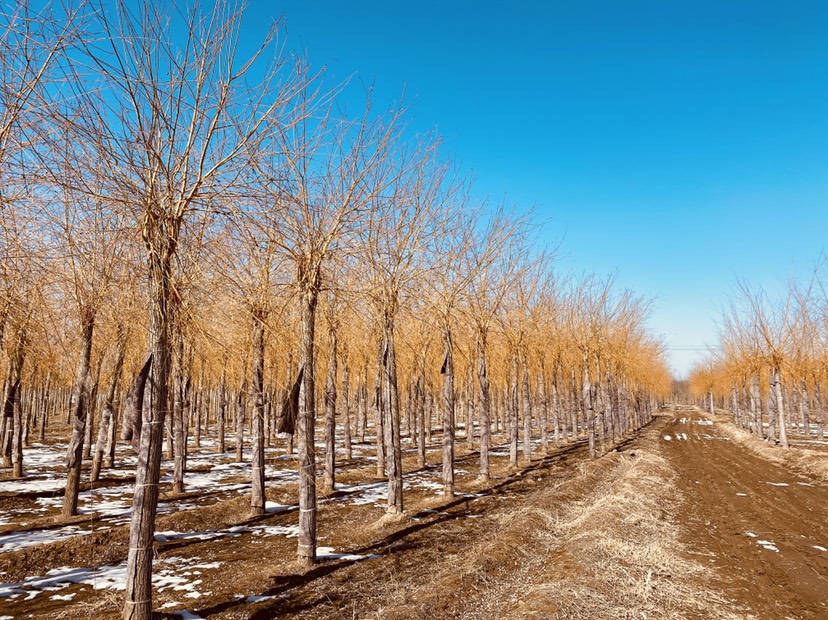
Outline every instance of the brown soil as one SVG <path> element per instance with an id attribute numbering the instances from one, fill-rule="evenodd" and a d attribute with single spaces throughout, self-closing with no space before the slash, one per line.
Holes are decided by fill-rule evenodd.
<path id="1" fill-rule="evenodd" d="M 294 564 L 296 538 L 245 533 L 208 540 L 180 539 L 156 543 L 157 563 L 183 572 L 200 563 L 222 562 L 218 568 L 198 568 L 198 598 L 168 587 L 155 590 L 154 605 L 160 618 L 180 618 L 170 612 L 185 609 L 203 618 L 588 618 L 592 620 L 623 618 L 828 618 L 828 554 L 813 547 L 828 547 L 826 483 L 792 474 L 741 445 L 721 438 L 720 427 L 693 423 L 704 418 L 695 410 L 662 415 L 640 433 L 598 460 L 591 460 L 583 442 L 561 446 L 517 471 L 508 470 L 508 457 L 494 457 L 490 483 L 476 480 L 478 453 L 458 442 L 456 497 L 444 498 L 427 488 L 406 489 L 406 516 L 388 516 L 380 505 L 347 503 L 348 493 L 339 491 L 320 499 L 319 545 L 371 559 L 327 559 L 308 569 Z M 127 528 L 122 527 L 0 555 L 0 581 L 14 581 L 62 566 L 88 566 L 124 560 Z M 54 599 L 46 592 L 30 600 L 0 599 L 0 614 L 20 618 L 119 618 L 122 593 L 77 585 L 62 589 L 60 595 L 75 593 L 71 601 Z M 203 532 L 237 526 L 292 526 L 297 519 L 293 509 L 250 518 L 245 496 L 159 518 L 158 531 Z M 338 473 L 341 484 L 381 482 L 371 461 L 356 460 Z M 268 498 L 283 504 L 295 504 L 295 484 L 270 490 Z M 418 472 L 410 452 L 403 467 L 408 474 Z M 434 474 L 439 457 L 436 445 L 427 472 Z M 758 540 L 773 541 L 780 553 L 760 547 Z M 686 433 L 688 440 L 675 440 L 675 433 Z"/>
<path id="2" fill-rule="evenodd" d="M 707 561 L 722 579 L 720 586 L 725 593 L 764 619 L 828 619 L 828 553 L 815 547 L 828 548 L 828 496 L 825 481 L 798 474 L 758 456 L 756 452 L 732 440 L 732 431 L 722 420 L 714 422 L 696 410 L 676 412 L 661 433 L 672 438 L 662 442 L 663 452 L 676 473 L 675 486 L 684 498 L 681 521 L 682 538 L 691 551 Z M 774 544 L 778 552 L 761 545 L 759 540 Z M 679 433 L 686 434 L 687 440 L 677 439 Z"/>

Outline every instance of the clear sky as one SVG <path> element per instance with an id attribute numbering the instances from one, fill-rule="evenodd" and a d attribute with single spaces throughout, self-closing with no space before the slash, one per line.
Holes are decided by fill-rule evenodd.
<path id="1" fill-rule="evenodd" d="M 683 375 L 700 353 L 677 349 L 715 343 L 716 316 L 738 277 L 774 290 L 782 287 L 790 274 L 807 272 L 821 256 L 828 231 L 828 1 L 778 0 L 669 2 L 571 1 L 512 2 L 429 0 L 419 2 L 251 0 L 248 21 L 255 26 L 280 15 L 285 16 L 291 49 L 304 48 L 313 66 L 326 65 L 331 76 L 375 83 L 377 103 L 389 103 L 404 90 L 413 105 L 413 129 L 439 128 L 449 148 L 477 177 L 477 193 L 536 209 L 547 222 L 542 236 L 551 243 L 562 241 L 559 262 L 562 271 L 616 273 L 618 283 L 656 299 L 651 328 L 666 337 L 675 371 Z"/>

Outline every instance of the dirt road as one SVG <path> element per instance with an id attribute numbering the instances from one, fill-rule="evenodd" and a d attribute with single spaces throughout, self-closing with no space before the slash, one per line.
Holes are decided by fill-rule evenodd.
<path id="1" fill-rule="evenodd" d="M 725 581 L 720 585 L 726 596 L 749 608 L 761 619 L 828 619 L 828 489 L 823 483 L 797 475 L 763 459 L 742 446 L 733 444 L 717 423 L 695 410 L 680 410 L 662 429 L 662 452 L 677 474 L 675 483 L 684 500 L 679 518 L 683 541 L 694 554 L 714 567 Z"/>

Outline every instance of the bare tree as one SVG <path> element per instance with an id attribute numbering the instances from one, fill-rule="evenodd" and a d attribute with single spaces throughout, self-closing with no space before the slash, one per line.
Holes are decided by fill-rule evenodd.
<path id="1" fill-rule="evenodd" d="M 300 465 L 298 558 L 301 563 L 314 564 L 316 553 L 316 493 L 314 436 L 316 415 L 315 388 L 315 333 L 319 296 L 325 286 L 324 265 L 339 253 L 347 253 L 350 241 L 386 181 L 383 175 L 389 169 L 383 165 L 397 136 L 400 110 L 392 110 L 387 118 L 373 119 L 369 103 L 362 118 L 355 122 L 335 118 L 329 102 L 322 105 L 314 92 L 308 90 L 303 93 L 297 124 L 280 128 L 278 157 L 259 161 L 263 190 L 273 203 L 271 229 L 280 231 L 272 241 L 283 249 L 295 266 L 295 286 L 300 305 L 301 329 L 299 368 L 301 379 L 298 400 L 298 450 Z"/>
<path id="2" fill-rule="evenodd" d="M 183 11 L 144 1 L 134 4 L 120 0 L 110 7 L 98 6 L 94 14 L 103 36 L 85 40 L 85 60 L 94 71 L 78 71 L 73 80 L 76 108 L 66 115 L 79 139 L 98 148 L 98 160 L 106 167 L 102 174 L 103 193 L 129 213 L 140 232 L 146 252 L 149 296 L 149 348 L 153 358 L 148 394 L 148 414 L 143 421 L 133 509 L 124 618 L 149 618 L 151 613 L 151 583 L 152 543 L 157 503 L 161 449 L 171 376 L 173 276 L 177 251 L 191 223 L 230 201 L 251 157 L 286 116 L 285 111 L 307 78 L 301 68 L 286 64 L 280 57 L 262 58 L 272 48 L 279 28 L 276 23 L 258 51 L 249 59 L 238 59 L 242 11 L 223 1 L 206 11 L 198 6 Z M 268 64 L 259 72 L 259 58 Z"/>

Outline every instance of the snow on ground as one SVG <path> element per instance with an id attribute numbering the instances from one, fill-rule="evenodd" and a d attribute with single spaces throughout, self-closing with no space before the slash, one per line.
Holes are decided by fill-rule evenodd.
<path id="1" fill-rule="evenodd" d="M 26 522 L 59 511 L 64 500 L 59 492 L 65 485 L 65 463 L 67 443 L 42 444 L 38 443 L 24 449 L 24 460 L 27 476 L 22 480 L 0 482 L 0 493 L 34 493 L 39 495 L 30 502 L 7 510 L 0 518 L 0 525 Z M 0 533 L 0 553 L 53 542 L 128 523 L 131 512 L 133 484 L 113 484 L 79 493 L 79 515 L 98 515 L 93 521 L 52 528 Z M 188 466 L 193 469 L 185 474 L 185 491 L 212 492 L 209 497 L 192 498 L 187 501 L 160 500 L 158 514 L 189 510 L 227 495 L 249 492 L 250 449 L 245 451 L 245 462 L 235 463 L 233 434 L 227 433 L 228 451 L 223 454 L 208 451 L 218 443 L 212 438 L 201 438 L 201 451 L 187 456 Z M 73 579 L 96 584 L 118 583 L 118 567 L 94 567 L 87 569 L 65 569 L 19 584 L 5 584 L 6 597 L 11 597 L 8 588 L 16 588 L 22 592 L 46 590 Z M 156 540 L 204 540 L 245 535 L 295 537 L 296 526 L 257 526 L 200 532 L 158 532 Z M 283 454 L 283 448 L 266 448 L 266 477 L 269 488 L 297 482 L 296 454 Z M 383 480 L 353 485 L 337 485 L 345 494 L 332 500 L 351 504 L 384 506 L 387 502 L 387 482 Z M 115 467 L 102 469 L 102 477 L 109 480 L 134 476 L 135 456 L 128 445 L 118 444 Z M 403 489 L 415 488 L 441 494 L 443 486 L 439 470 L 427 470 L 405 475 Z M 368 460 L 376 458 L 374 444 L 353 444 L 354 455 Z M 265 510 L 271 513 L 295 510 L 297 506 L 289 506 L 268 502 Z M 495 447 L 491 452 L 493 456 L 510 454 L 508 444 Z M 173 461 L 164 459 L 161 470 L 172 471 Z M 171 474 L 161 477 L 162 484 L 171 484 Z M 455 473 L 469 473 L 459 469 Z"/>
<path id="2" fill-rule="evenodd" d="M 58 592 L 74 585 L 85 585 L 97 590 L 105 589 L 124 590 L 126 586 L 126 562 L 115 564 L 102 565 L 91 567 L 64 567 L 52 569 L 44 576 L 34 576 L 17 583 L 0 584 L 0 598 L 5 598 L 16 602 L 30 600 L 41 594 Z M 221 566 L 221 562 L 202 562 L 199 558 L 169 557 L 155 561 L 152 580 L 154 588 L 160 592 L 171 590 L 182 593 L 185 598 L 198 598 L 210 592 L 200 592 L 197 587 L 201 582 L 200 576 L 203 570 L 215 569 Z M 67 593 L 62 597 L 70 597 L 73 593 Z"/>
<path id="3" fill-rule="evenodd" d="M 757 544 L 768 550 L 779 553 L 779 550 L 772 541 L 762 540 L 757 540 Z"/>
<path id="4" fill-rule="evenodd" d="M 62 528 L 47 530 L 18 531 L 5 534 L 0 534 L 0 553 L 13 551 L 36 545 L 67 539 L 77 535 L 81 532 L 81 528 L 74 525 L 70 525 Z"/>
<path id="5" fill-rule="evenodd" d="M 377 559 L 383 556 L 373 554 L 360 555 L 354 554 L 346 554 L 336 553 L 333 547 L 317 547 L 317 558 L 324 560 L 335 560 L 358 561 L 366 559 Z"/>

